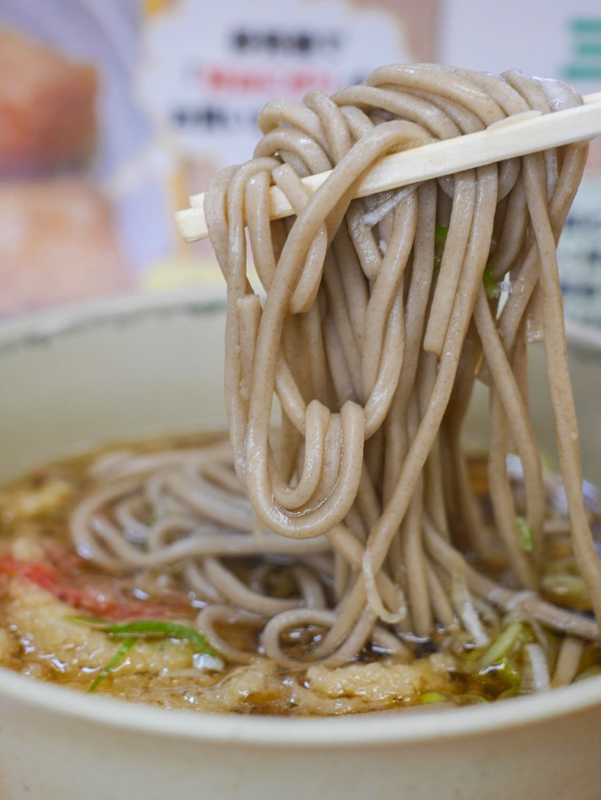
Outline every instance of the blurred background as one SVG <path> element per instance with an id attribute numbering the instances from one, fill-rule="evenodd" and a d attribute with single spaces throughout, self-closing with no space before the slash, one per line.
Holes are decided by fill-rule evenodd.
<path id="1" fill-rule="evenodd" d="M 384 63 L 436 61 L 498 73 L 509 68 L 569 81 L 582 93 L 601 91 L 601 0 L 377 0 L 227 0 L 221 4 L 191 0 L 0 0 L 0 319 L 82 299 L 132 291 L 146 291 L 222 283 L 207 242 L 192 246 L 180 243 L 173 222 L 174 211 L 187 205 L 188 194 L 204 191 L 211 176 L 224 165 L 249 159 L 258 134 L 254 119 L 262 104 L 276 95 L 299 99 L 312 87 L 329 92 L 361 80 L 369 70 Z M 566 312 L 573 320 L 601 327 L 601 139 L 592 144 L 586 177 L 569 218 L 560 245 Z"/>

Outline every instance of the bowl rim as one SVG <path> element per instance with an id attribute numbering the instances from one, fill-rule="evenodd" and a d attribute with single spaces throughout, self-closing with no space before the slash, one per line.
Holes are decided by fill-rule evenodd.
<path id="1" fill-rule="evenodd" d="M 195 314 L 222 311 L 226 306 L 225 286 L 209 286 L 156 292 L 134 293 L 107 297 L 70 305 L 58 306 L 18 317 L 0 320 L 0 355 L 3 351 L 45 342 L 97 327 L 120 322 L 126 319 L 140 320 L 147 317 L 176 315 L 182 313 Z"/>
<path id="2" fill-rule="evenodd" d="M 226 742 L 234 741 L 238 744 L 284 748 L 293 745 L 311 749 L 327 747 L 352 746 L 367 747 L 454 739 L 530 726 L 595 709 L 601 710 L 601 677 L 595 677 L 570 686 L 539 694 L 510 699 L 494 704 L 413 713 L 409 710 L 399 713 L 374 713 L 324 718 L 271 717 L 165 709 L 102 695 L 91 696 L 76 690 L 47 683 L 0 668 L 0 702 L 49 713 L 67 721 L 91 724 L 138 734 L 196 741 Z"/>
<path id="3" fill-rule="evenodd" d="M 150 735 L 190 740 L 219 742 L 234 741 L 248 745 L 279 747 L 300 745 L 306 748 L 348 746 L 366 747 L 454 738 L 535 724 L 601 706 L 601 676 L 546 693 L 511 699 L 495 704 L 431 711 L 426 713 L 374 714 L 327 718 L 297 718 L 261 717 L 164 709 L 103 696 L 89 696 L 78 691 L 40 681 L 0 668 L 0 703 L 18 704 L 73 720 Z M 30 346 L 101 325 L 127 320 L 184 313 L 206 313 L 224 309 L 225 295 L 222 287 L 113 297 L 67 307 L 55 308 L 0 324 L 0 357 L 6 349 Z M 578 330 L 574 336 L 575 344 L 601 352 L 601 333 Z"/>
<path id="4" fill-rule="evenodd" d="M 591 325 L 587 325 L 566 319 L 565 324 L 566 337 L 570 347 L 573 349 L 599 354 L 601 350 L 601 328 Z"/>

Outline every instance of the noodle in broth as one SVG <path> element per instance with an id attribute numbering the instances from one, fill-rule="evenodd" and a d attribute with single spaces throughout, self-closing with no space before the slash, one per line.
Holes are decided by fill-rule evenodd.
<path id="1" fill-rule="evenodd" d="M 260 522 L 291 540 L 327 536 L 334 553 L 336 603 L 327 634 L 311 657 L 337 665 L 356 655 L 380 619 L 404 633 L 427 638 L 434 625 L 450 626 L 455 615 L 447 597 L 457 575 L 475 595 L 506 611 L 514 596 L 484 580 L 462 555 L 467 548 L 485 562 L 497 546 L 506 552 L 518 590 L 536 591 L 546 510 L 541 461 L 528 413 L 526 344 L 544 338 L 548 378 L 555 417 L 560 466 L 567 494 L 574 552 L 598 619 L 601 613 L 601 571 L 584 508 L 576 422 L 568 372 L 555 244 L 581 178 L 587 147 L 579 144 L 481 168 L 365 200 L 351 200 L 353 185 L 377 160 L 390 151 L 480 130 L 509 116 L 533 109 L 546 113 L 552 108 L 541 83 L 511 71 L 500 77 L 431 65 L 383 67 L 372 72 L 363 83 L 328 98 L 315 91 L 300 105 L 278 100 L 265 106 L 258 119 L 264 135 L 250 163 L 222 173 L 208 192 L 206 210 L 210 235 L 228 286 L 226 394 L 235 467 Z M 461 425 L 477 375 L 489 385 L 491 434 L 488 473 L 495 531 L 485 525 L 469 487 L 460 442 Z M 515 451 L 523 464 L 527 525 L 533 542 L 527 550 L 520 545 L 506 466 L 506 454 Z M 596 637 L 594 623 L 564 615 L 528 596 L 522 607 L 555 629 Z M 284 658 L 277 638 L 288 625 L 311 624 L 310 612 L 297 611 L 272 618 L 263 635 L 270 657 Z M 283 191 L 297 215 L 294 221 L 269 222 L 268 189 L 273 182 Z M 267 295 L 263 309 L 246 279 L 245 213 L 254 262 Z M 514 289 L 497 320 L 499 298 L 489 298 L 483 275 L 497 284 L 508 273 Z M 309 199 L 302 187 L 301 177 L 334 168 L 331 178 Z M 276 394 L 283 408 L 282 438 L 270 444 L 270 411 Z M 444 250 L 436 273 L 436 225 L 445 230 Z"/>
<path id="2" fill-rule="evenodd" d="M 550 113 L 556 105 L 544 82 L 511 71 L 499 76 L 431 65 L 376 68 L 363 83 L 329 97 L 312 91 L 301 104 L 285 100 L 269 102 L 258 116 L 263 136 L 248 164 L 223 171 L 212 183 L 204 203 L 210 237 L 227 284 L 225 391 L 231 442 L 147 454 L 103 456 L 94 468 L 98 486 L 78 504 L 70 524 L 77 553 L 110 573 L 164 568 L 175 571 L 203 606 L 196 623 L 228 663 L 250 663 L 258 652 L 286 674 L 385 658 L 403 665 L 432 650 L 476 652 L 483 671 L 499 663 L 499 641 L 519 633 L 516 619 L 527 619 L 533 633 L 524 646 L 534 688 L 570 683 L 581 667 L 583 651 L 598 639 L 601 614 L 601 570 L 584 501 L 575 412 L 569 378 L 555 246 L 584 169 L 586 144 L 567 146 L 362 199 L 352 199 L 354 185 L 384 154 L 476 131 L 528 110 Z M 569 521 L 555 513 L 529 413 L 526 346 L 543 340 Z M 479 497 L 460 435 L 476 380 L 489 387 L 490 437 L 484 479 L 488 498 Z M 593 616 L 550 601 L 547 539 L 564 535 Z M 292 219 L 269 221 L 269 188 L 279 186 L 295 211 Z M 248 280 L 246 226 L 253 260 L 266 299 L 255 292 Z M 309 197 L 300 179 L 333 169 L 326 183 Z M 539 625 L 564 638 L 555 642 L 550 666 Z M 250 646 L 225 634 L 236 625 L 253 629 Z M 558 84 L 564 104 L 582 102 L 573 91 Z M 279 429 L 271 427 L 275 400 L 282 410 Z M 518 463 L 519 491 L 507 463 Z"/>

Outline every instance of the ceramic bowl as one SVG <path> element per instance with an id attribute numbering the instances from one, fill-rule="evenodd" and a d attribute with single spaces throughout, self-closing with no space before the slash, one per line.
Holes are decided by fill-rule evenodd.
<path id="1" fill-rule="evenodd" d="M 597 800 L 601 795 L 601 678 L 549 693 L 463 709 L 329 719 L 280 719 L 170 711 L 81 694 L 0 670 L 0 799 L 5 800 L 239 800 L 244 797 L 265 800 L 366 800 L 507 800 Z M 222 377 L 223 311 L 221 295 L 187 295 L 183 297 L 134 297 L 49 313 L 0 327 L 0 481 L 7 480 L 38 464 L 89 445 L 143 433 L 223 424 Z M 573 379 L 579 407 L 585 473 L 591 481 L 601 474 L 601 429 L 598 412 L 601 395 L 601 343 L 585 333 L 571 347 Z M 534 417 L 544 447 L 549 442 L 553 424 L 537 358 L 532 371 Z M 483 421 L 481 408 L 472 416 L 472 435 Z"/>

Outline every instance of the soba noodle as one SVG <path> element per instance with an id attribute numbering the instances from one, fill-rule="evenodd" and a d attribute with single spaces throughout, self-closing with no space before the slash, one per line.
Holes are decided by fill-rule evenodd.
<path id="1" fill-rule="evenodd" d="M 593 619 L 546 602 L 539 596 L 544 529 L 550 523 L 545 478 L 528 408 L 527 344 L 543 340 L 574 554 L 597 620 L 601 620 L 601 571 L 583 499 L 577 428 L 567 361 L 555 246 L 582 174 L 588 147 L 576 144 L 363 199 L 352 199 L 354 185 L 384 154 L 476 131 L 531 109 L 547 114 L 557 106 L 546 83 L 512 72 L 497 76 L 432 65 L 383 67 L 372 72 L 363 83 L 330 97 L 313 91 L 300 103 L 283 100 L 268 103 L 258 117 L 263 135 L 250 162 L 222 172 L 212 183 L 204 204 L 211 240 L 227 283 L 225 387 L 231 444 L 100 463 L 106 485 L 79 506 L 71 526 L 78 551 L 109 569 L 178 564 L 185 581 L 206 603 L 197 623 L 227 659 L 245 662 L 252 654 L 232 646 L 219 633 L 219 625 L 240 620 L 258 627 L 262 651 L 281 666 L 295 669 L 318 663 L 335 667 L 353 660 L 366 644 L 410 660 L 409 642 L 429 640 L 433 630 L 464 629 L 476 647 L 488 642 L 487 623 L 518 608 L 533 621 L 567 634 L 552 679 L 553 686 L 569 682 L 576 672 L 583 640 L 594 640 L 600 631 Z M 487 472 L 493 518 L 487 519 L 470 483 L 461 432 L 476 379 L 489 386 L 490 434 Z M 269 188 L 275 184 L 285 194 L 296 214 L 292 219 L 269 221 Z M 269 592 L 270 575 L 282 565 L 290 566 L 297 589 L 291 598 Z M 322 630 L 302 655 L 289 653 L 285 635 L 301 630 Z M 518 456 L 523 478 L 523 509 L 518 508 L 506 462 L 509 453 Z M 331 178 L 311 197 L 300 178 L 331 169 Z M 245 226 L 264 299 L 249 282 Z M 234 556 L 254 557 L 243 578 L 227 561 Z M 507 565 L 502 583 L 492 579 L 490 567 L 500 560 Z M 540 647 L 529 644 L 533 673 L 540 667 Z M 564 104 L 581 102 L 569 88 L 560 87 Z M 274 406 L 281 407 L 281 424 L 273 430 Z M 155 522 L 141 522 L 141 505 Z"/>

